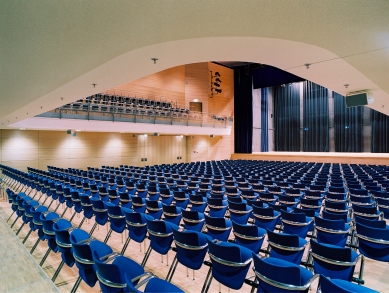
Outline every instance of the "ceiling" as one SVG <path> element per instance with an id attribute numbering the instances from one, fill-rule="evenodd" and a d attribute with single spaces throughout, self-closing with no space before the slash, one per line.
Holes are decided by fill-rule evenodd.
<path id="1" fill-rule="evenodd" d="M 162 1 L 154 0 L 133 1 L 123 0 L 110 1 L 102 0 L 73 0 L 63 1 L 42 0 L 38 1 L 0 1 L 0 128 L 16 127 L 20 121 L 67 103 L 171 67 L 190 63 L 210 61 L 236 61 L 268 64 L 315 82 L 345 95 L 349 92 L 368 89 L 374 93 L 375 101 L 370 107 L 389 115 L 389 0 L 330 0 L 322 1 L 300 0 L 291 1 L 277 0 L 203 0 L 191 1 L 169 0 Z M 152 60 L 153 56 L 159 58 L 156 65 Z M 305 63 L 311 64 L 308 70 Z"/>

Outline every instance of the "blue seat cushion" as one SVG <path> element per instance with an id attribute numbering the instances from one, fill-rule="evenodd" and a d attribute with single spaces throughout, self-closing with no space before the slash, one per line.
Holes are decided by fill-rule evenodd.
<path id="1" fill-rule="evenodd" d="M 286 267 L 295 267 L 299 269 L 300 273 L 300 285 L 304 285 L 305 284 L 312 278 L 313 274 L 309 270 L 304 268 L 300 266 L 284 260 L 270 257 L 271 258 L 267 258 L 263 259 L 263 261 L 269 264 L 277 266 Z"/>

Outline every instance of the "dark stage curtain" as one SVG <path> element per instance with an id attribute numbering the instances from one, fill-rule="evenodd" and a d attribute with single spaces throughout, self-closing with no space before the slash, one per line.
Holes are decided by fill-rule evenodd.
<path id="1" fill-rule="evenodd" d="M 234 122 L 235 144 L 235 153 L 252 153 L 252 138 L 253 119 L 252 90 L 252 76 L 249 74 L 245 74 L 245 67 L 239 67 L 234 69 Z M 217 95 L 213 98 L 217 99 Z"/>
<path id="2" fill-rule="evenodd" d="M 363 106 L 354 107 L 346 108 L 345 97 L 337 93 L 333 92 L 334 104 L 334 122 L 335 144 L 335 152 L 363 152 Z"/>
<path id="3" fill-rule="evenodd" d="M 267 152 L 269 151 L 268 146 L 268 88 L 262 88 L 261 91 L 261 151 L 263 152 Z"/>
<path id="4" fill-rule="evenodd" d="M 328 89 L 309 81 L 304 81 L 303 100 L 304 113 L 303 120 L 303 151 L 308 152 L 329 152 L 329 117 L 328 94 Z"/>
<path id="5" fill-rule="evenodd" d="M 389 116 L 386 115 L 372 109 L 371 112 L 371 125 L 372 129 L 371 148 L 371 153 L 389 153 Z"/>
<path id="6" fill-rule="evenodd" d="M 275 147 L 275 151 L 300 151 L 300 101 L 299 84 L 289 84 L 285 86 L 278 86 L 274 87 L 274 93 L 273 97 L 274 101 L 274 125 Z"/>

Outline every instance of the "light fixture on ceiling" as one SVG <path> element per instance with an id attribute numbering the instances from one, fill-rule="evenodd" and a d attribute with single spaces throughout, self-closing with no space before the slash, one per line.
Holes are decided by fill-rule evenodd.
<path id="1" fill-rule="evenodd" d="M 221 76 L 219 72 L 215 72 L 215 76 L 220 77 Z"/>
<path id="2" fill-rule="evenodd" d="M 156 63 L 158 59 L 159 58 L 154 58 L 156 57 L 150 59 L 154 62 L 155 65 Z"/>
<path id="3" fill-rule="evenodd" d="M 306 63 L 304 64 L 306 67 L 306 69 L 310 69 L 309 68 L 311 64 L 312 63 Z"/>
<path id="4" fill-rule="evenodd" d="M 92 84 L 94 88 L 95 88 L 97 84 L 95 83 Z"/>
<path id="5" fill-rule="evenodd" d="M 344 84 L 344 87 L 347 89 L 349 86 L 349 84 Z"/>
<path id="6" fill-rule="evenodd" d="M 219 83 L 223 82 L 218 78 L 216 78 L 215 81 Z"/>

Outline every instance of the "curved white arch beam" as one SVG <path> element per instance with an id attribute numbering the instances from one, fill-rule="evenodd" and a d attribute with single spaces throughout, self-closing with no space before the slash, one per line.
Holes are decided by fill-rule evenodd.
<path id="1" fill-rule="evenodd" d="M 389 109 L 381 107 L 389 100 L 389 95 L 369 79 L 343 59 L 328 50 L 309 44 L 287 40 L 257 37 L 219 37 L 217 38 L 201 38 L 175 41 L 157 44 L 130 51 L 121 55 L 30 103 L 3 118 L 1 122 L 3 127 L 7 125 L 14 128 L 14 123 L 53 109 L 62 105 L 143 77 L 169 68 L 185 64 L 212 61 L 244 61 L 267 64 L 274 66 L 314 82 L 344 95 L 350 92 L 367 89 L 373 92 L 376 101 L 368 106 L 388 115 Z M 150 59 L 154 57 L 159 59 L 156 64 Z M 308 70 L 305 66 L 305 63 L 312 63 Z M 346 90 L 343 84 L 351 84 Z M 96 89 L 91 85 L 97 84 Z M 43 124 L 41 129 L 45 129 Z"/>

